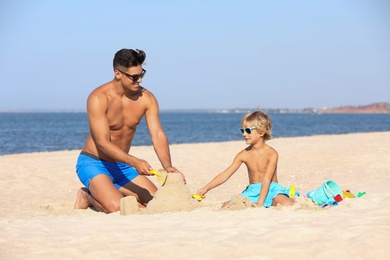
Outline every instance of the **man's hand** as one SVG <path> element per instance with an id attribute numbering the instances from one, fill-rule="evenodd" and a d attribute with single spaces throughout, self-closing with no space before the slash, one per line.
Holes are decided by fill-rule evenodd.
<path id="1" fill-rule="evenodd" d="M 182 174 L 179 170 L 172 166 L 168 166 L 170 167 L 166 167 L 165 169 L 167 172 L 178 173 L 182 175 L 183 181 L 185 185 L 186 183 L 186 179 L 183 173 Z"/>
<path id="2" fill-rule="evenodd" d="M 132 166 L 136 168 L 137 172 L 141 175 L 145 175 L 150 176 L 153 174 L 149 172 L 152 168 L 148 162 L 142 159 L 137 159 L 136 162 Z"/>

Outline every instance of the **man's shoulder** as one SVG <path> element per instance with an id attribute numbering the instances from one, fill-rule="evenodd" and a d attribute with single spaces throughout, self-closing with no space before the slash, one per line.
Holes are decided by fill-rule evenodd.
<path id="1" fill-rule="evenodd" d="M 140 96 L 140 102 L 142 99 L 142 102 L 146 102 L 147 104 L 152 105 L 156 103 L 157 101 L 157 100 L 153 93 L 147 89 L 145 88 L 143 88 L 142 93 Z"/>
<path id="2" fill-rule="evenodd" d="M 109 99 L 109 83 L 106 83 L 92 90 L 88 97 L 88 101 L 86 101 L 90 104 L 101 104 L 99 105 L 107 104 L 107 103 Z"/>
<path id="3" fill-rule="evenodd" d="M 112 86 L 113 85 L 111 81 L 106 83 L 105 83 L 99 86 L 94 89 L 93 89 L 91 93 L 98 92 L 98 93 L 101 92 L 105 92 L 109 90 Z"/>
<path id="4" fill-rule="evenodd" d="M 97 87 L 90 92 L 89 97 L 98 97 L 107 96 L 110 88 L 110 82 L 109 82 Z"/>
<path id="5" fill-rule="evenodd" d="M 146 96 L 147 97 L 154 97 L 153 93 L 149 90 L 143 87 L 142 88 L 142 94 Z"/>

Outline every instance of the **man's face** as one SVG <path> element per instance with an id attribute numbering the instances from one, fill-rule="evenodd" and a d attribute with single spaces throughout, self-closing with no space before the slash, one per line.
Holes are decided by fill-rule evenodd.
<path id="1" fill-rule="evenodd" d="M 115 69 L 115 73 L 117 77 L 121 80 L 123 85 L 129 88 L 130 91 L 138 91 L 138 89 L 146 72 L 147 71 L 143 69 L 141 65 L 137 66 L 131 67 L 130 68 L 126 68 L 122 67 Z"/>

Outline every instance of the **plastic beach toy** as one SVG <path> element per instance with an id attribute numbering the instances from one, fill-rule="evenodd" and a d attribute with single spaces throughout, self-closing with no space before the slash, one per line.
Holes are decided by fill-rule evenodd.
<path id="1" fill-rule="evenodd" d="M 192 198 L 197 199 L 195 200 L 201 201 L 203 199 L 202 196 L 201 196 L 198 194 L 192 194 Z"/>
<path id="2" fill-rule="evenodd" d="M 317 190 L 310 191 L 307 195 L 308 198 L 310 198 L 316 203 L 320 206 L 326 204 L 332 205 L 336 205 L 339 203 L 338 202 L 342 201 L 342 191 L 338 184 L 330 180 L 327 180 Z"/>
<path id="3" fill-rule="evenodd" d="M 351 191 L 349 190 L 343 190 L 342 192 L 343 198 L 356 198 L 355 194 Z"/>
<path id="4" fill-rule="evenodd" d="M 357 196 L 359 198 L 366 194 L 366 192 L 359 192 Z"/>
<path id="5" fill-rule="evenodd" d="M 300 194 L 297 190 L 296 192 L 296 187 L 294 186 L 287 186 L 286 185 L 285 190 L 288 194 L 290 198 L 294 198 L 296 196 L 300 196 Z"/>
<path id="6" fill-rule="evenodd" d="M 150 170 L 150 173 L 156 176 L 156 180 L 160 183 L 164 183 L 166 178 L 166 176 L 160 172 L 156 170 L 152 170 L 154 169 Z"/>

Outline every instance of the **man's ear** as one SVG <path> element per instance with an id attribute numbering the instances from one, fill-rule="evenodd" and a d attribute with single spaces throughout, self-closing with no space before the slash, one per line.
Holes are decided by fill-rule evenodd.
<path id="1" fill-rule="evenodd" d="M 117 70 L 115 68 L 114 73 L 114 77 L 117 79 L 121 79 L 121 73 Z"/>

